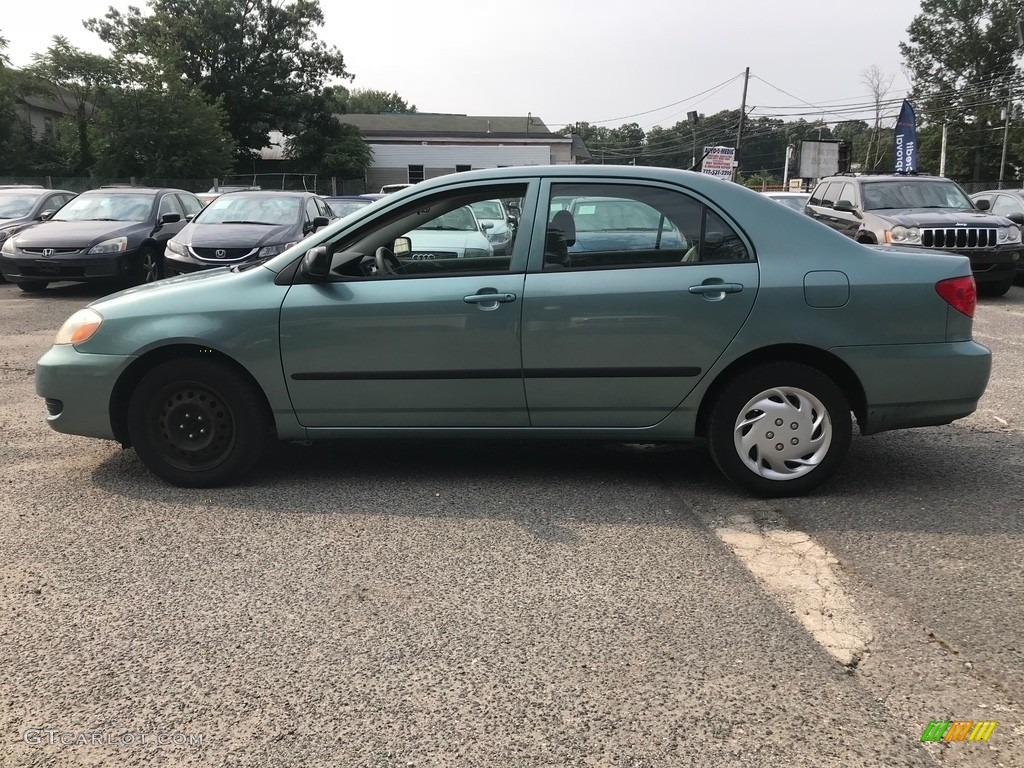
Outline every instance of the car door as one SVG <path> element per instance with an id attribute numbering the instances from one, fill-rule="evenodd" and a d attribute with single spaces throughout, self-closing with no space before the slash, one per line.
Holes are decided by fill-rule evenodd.
<path id="1" fill-rule="evenodd" d="M 499 185 L 452 185 L 452 189 L 419 197 L 336 235 L 327 245 L 332 254 L 330 277 L 324 282 L 298 282 L 290 287 L 281 309 L 281 357 L 289 393 L 298 421 L 311 429 L 524 427 L 529 424 L 523 387 L 520 342 L 522 300 L 529 243 L 525 241 L 510 255 L 451 258 L 438 240 L 430 254 L 417 251 L 406 237 L 461 205 L 501 194 L 520 198 L 533 214 L 537 181 Z M 377 249 L 387 249 L 381 260 L 387 269 L 380 271 Z"/>
<path id="2" fill-rule="evenodd" d="M 656 424 L 676 408 L 727 347 L 749 314 L 758 289 L 759 275 L 752 249 L 736 226 L 695 196 L 670 186 L 579 182 L 544 184 L 540 208 L 549 218 L 535 223 L 523 305 L 523 353 L 524 381 L 531 426 L 552 428 L 641 427 Z M 579 197 L 621 200 L 624 207 L 639 203 L 666 217 L 679 232 L 681 239 L 645 251 L 615 247 L 606 251 L 570 252 L 576 235 L 575 222 L 563 202 Z M 602 232 L 588 232 L 591 242 L 603 241 Z"/>

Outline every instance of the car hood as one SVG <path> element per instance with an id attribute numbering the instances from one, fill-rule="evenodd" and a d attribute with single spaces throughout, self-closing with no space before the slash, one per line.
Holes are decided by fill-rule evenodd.
<path id="1" fill-rule="evenodd" d="M 17 247 L 40 248 L 44 247 L 65 248 L 86 248 L 111 238 L 130 235 L 144 229 L 148 230 L 148 225 L 143 222 L 68 221 L 50 221 L 40 223 L 22 232 L 17 238 Z"/>
<path id="2" fill-rule="evenodd" d="M 188 225 L 173 239 L 178 242 L 197 247 L 222 248 L 252 248 L 289 242 L 303 239 L 297 227 L 292 225 L 267 226 L 263 225 L 231 224 L 204 224 L 200 222 L 195 222 Z"/>
<path id="3" fill-rule="evenodd" d="M 32 220 L 28 215 L 23 217 L 18 217 L 6 219 L 0 219 L 0 230 L 20 226 L 32 221 Z"/>
<path id="4" fill-rule="evenodd" d="M 238 276 L 229 266 L 212 268 L 174 277 L 162 279 L 157 281 L 129 288 L 103 297 L 88 305 L 103 313 L 104 309 L 114 306 L 118 307 L 160 294 L 167 295 L 177 292 L 188 291 L 194 288 L 197 283 L 228 282 Z"/>
<path id="5" fill-rule="evenodd" d="M 979 211 L 965 210 L 951 210 L 919 208 L 891 209 L 868 211 L 895 224 L 910 227 L 942 227 L 965 226 L 984 226 L 993 227 L 1008 226 L 1013 223 L 1006 218 Z"/>

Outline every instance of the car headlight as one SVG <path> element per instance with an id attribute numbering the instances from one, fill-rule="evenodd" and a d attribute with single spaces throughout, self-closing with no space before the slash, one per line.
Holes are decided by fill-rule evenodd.
<path id="1" fill-rule="evenodd" d="M 1021 231 L 1018 226 L 1000 227 L 997 234 L 998 243 L 1016 243 L 1021 241 Z"/>
<path id="2" fill-rule="evenodd" d="M 474 248 L 466 248 L 464 255 L 467 258 L 489 257 L 493 254 L 489 251 L 484 249 Z"/>
<path id="3" fill-rule="evenodd" d="M 127 250 L 127 238 L 123 236 L 104 241 L 92 247 L 87 254 L 103 254 L 123 252 Z"/>
<path id="4" fill-rule="evenodd" d="M 2 243 L 15 234 L 19 231 L 19 227 L 10 227 L 5 229 L 0 229 L 0 243 Z"/>
<path id="5" fill-rule="evenodd" d="M 167 251 L 176 254 L 184 256 L 188 254 L 186 246 L 172 239 L 167 242 L 166 247 Z"/>
<path id="6" fill-rule="evenodd" d="M 61 327 L 57 333 L 53 343 L 56 345 L 77 344 L 85 342 L 94 335 L 101 325 L 103 318 L 96 310 L 85 308 L 74 313 Z"/>
<path id="7" fill-rule="evenodd" d="M 16 238 L 13 236 L 9 236 L 4 239 L 0 248 L 0 253 L 11 256 L 14 256 L 16 252 L 14 245 Z"/>
<path id="8" fill-rule="evenodd" d="M 488 234 L 488 240 L 493 244 L 505 244 L 510 238 L 510 230 L 505 230 L 504 232 Z"/>
<path id="9" fill-rule="evenodd" d="M 889 233 L 891 242 L 896 243 L 919 244 L 921 241 L 921 234 L 919 228 L 915 227 L 908 228 L 903 226 L 895 226 Z"/>
<path id="10" fill-rule="evenodd" d="M 270 246 L 266 246 L 260 249 L 257 255 L 257 258 L 264 258 L 278 255 L 286 250 L 296 244 L 296 241 L 287 243 Z"/>

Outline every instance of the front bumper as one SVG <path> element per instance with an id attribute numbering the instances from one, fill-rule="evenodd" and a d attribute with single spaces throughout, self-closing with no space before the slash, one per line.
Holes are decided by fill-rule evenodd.
<path id="1" fill-rule="evenodd" d="M 952 251 L 942 250 L 945 254 L 950 252 L 965 256 L 970 259 L 972 271 L 977 283 L 1002 282 L 1011 276 L 1024 265 L 1024 246 L 1018 243 L 990 251 Z"/>
<path id="2" fill-rule="evenodd" d="M 43 258 L 19 254 L 12 257 L 6 255 L 0 256 L 0 270 L 10 282 L 37 281 L 91 281 L 114 280 L 130 277 L 138 264 L 137 248 L 118 253 L 106 255 L 66 255 L 57 257 Z"/>
<path id="3" fill-rule="evenodd" d="M 926 344 L 885 345 L 835 348 L 830 350 L 850 366 L 862 384 L 866 395 L 867 411 L 859 425 L 862 435 L 896 429 L 947 424 L 973 413 L 987 386 L 991 369 L 991 352 L 984 346 L 972 341 Z"/>
<path id="4" fill-rule="evenodd" d="M 136 357 L 132 356 L 106 355 L 81 353 L 71 345 L 53 345 L 37 362 L 35 372 L 36 393 L 45 399 L 49 413 L 46 418 L 48 425 L 58 432 L 104 439 L 115 439 L 111 423 L 110 406 L 113 389 L 119 377 Z"/>

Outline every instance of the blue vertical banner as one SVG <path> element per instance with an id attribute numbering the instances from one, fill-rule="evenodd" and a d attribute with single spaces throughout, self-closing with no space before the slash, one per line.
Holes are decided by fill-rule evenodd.
<path id="1" fill-rule="evenodd" d="M 894 132 L 894 172 L 899 173 L 913 174 L 917 172 L 916 151 L 916 116 L 912 104 L 904 99 Z"/>

